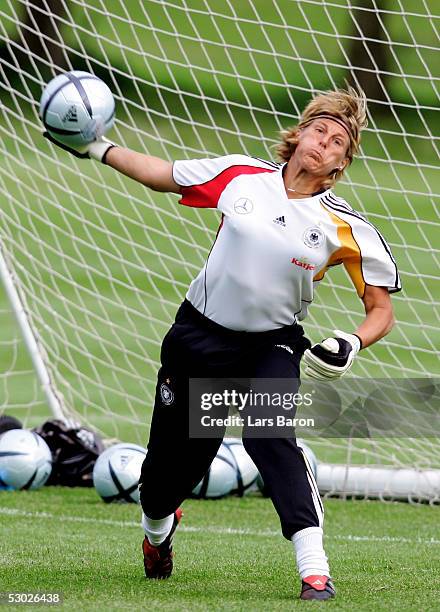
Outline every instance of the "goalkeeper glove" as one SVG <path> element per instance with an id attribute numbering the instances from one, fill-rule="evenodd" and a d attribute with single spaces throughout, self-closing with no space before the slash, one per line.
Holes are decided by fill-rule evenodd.
<path id="1" fill-rule="evenodd" d="M 76 147 L 74 148 L 59 142 L 55 140 L 47 131 L 42 134 L 45 138 L 57 146 L 79 158 L 88 159 L 92 158 L 105 164 L 105 157 L 108 151 L 116 145 L 104 137 L 101 137 L 87 145 Z"/>
<path id="2" fill-rule="evenodd" d="M 356 355 L 362 347 L 361 339 L 356 335 L 343 332 L 339 330 L 334 330 L 335 337 L 328 338 L 306 350 L 303 358 L 306 365 L 304 372 L 310 377 L 319 380 L 331 380 L 336 379 L 344 375 L 350 368 Z"/>

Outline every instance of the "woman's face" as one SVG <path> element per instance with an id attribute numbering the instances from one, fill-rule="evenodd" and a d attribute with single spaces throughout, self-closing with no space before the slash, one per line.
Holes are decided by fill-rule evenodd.
<path id="1" fill-rule="evenodd" d="M 330 119 L 318 118 L 304 128 L 300 129 L 298 137 L 298 144 L 294 153 L 295 161 L 301 165 L 308 173 L 317 176 L 327 177 L 336 169 L 344 168 L 348 161 L 347 154 L 349 143 L 349 137 L 344 128 L 334 121 Z"/>

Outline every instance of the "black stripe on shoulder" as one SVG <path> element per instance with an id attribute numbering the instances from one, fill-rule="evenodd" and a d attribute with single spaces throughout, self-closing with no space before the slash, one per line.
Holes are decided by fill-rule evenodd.
<path id="1" fill-rule="evenodd" d="M 361 215 L 355 211 L 353 209 L 349 210 L 339 205 L 336 205 L 328 201 L 325 196 L 324 198 L 321 198 L 321 202 L 332 210 L 338 212 L 346 214 L 362 221 L 371 227 L 376 233 L 379 238 L 395 269 L 395 277 L 394 286 L 396 290 L 400 290 L 399 283 L 399 275 L 397 265 L 389 247 L 385 240 L 377 228 L 370 222 Z M 362 250 L 361 253 L 362 256 Z"/>
<path id="2" fill-rule="evenodd" d="M 253 156 L 252 158 L 265 164 L 275 168 L 278 169 L 279 169 L 282 164 L 276 162 L 264 160 L 264 159 Z"/>
<path id="3" fill-rule="evenodd" d="M 355 212 L 358 214 L 361 214 L 356 211 L 344 200 L 343 199 L 336 196 L 332 193 L 328 193 L 325 197 L 331 202 L 335 204 L 335 205 L 339 205 L 342 206 L 348 210 Z"/>
<path id="4" fill-rule="evenodd" d="M 329 204 L 336 206 L 338 206 L 341 210 L 345 211 L 354 215 L 358 218 L 368 223 L 367 219 L 360 213 L 351 207 L 346 201 L 331 194 L 327 194 L 323 199 Z"/>
<path id="5" fill-rule="evenodd" d="M 334 210 L 354 217 L 362 221 L 369 226 L 376 232 L 385 248 L 385 249 L 392 259 L 393 263 L 395 263 L 394 259 L 388 246 L 385 240 L 377 228 L 369 221 L 362 215 L 353 209 L 349 208 L 348 209 L 338 204 L 334 204 L 334 203 L 323 198 L 325 204 Z"/>

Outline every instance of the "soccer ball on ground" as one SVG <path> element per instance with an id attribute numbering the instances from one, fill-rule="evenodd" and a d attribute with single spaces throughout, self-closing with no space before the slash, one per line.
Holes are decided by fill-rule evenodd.
<path id="1" fill-rule="evenodd" d="M 251 458 L 245 449 L 241 440 L 236 438 L 225 438 L 224 445 L 228 447 L 234 458 L 236 469 L 236 480 L 233 487 L 232 492 L 242 497 L 247 491 L 251 490 L 256 481 L 258 474 L 258 470 Z"/>
<path id="2" fill-rule="evenodd" d="M 73 71 L 58 76 L 51 80 L 46 86 L 43 92 L 40 103 L 40 117 L 50 136 L 58 142 L 71 147 L 78 147 L 87 145 L 104 135 L 113 126 L 115 113 L 115 101 L 109 88 L 102 80 L 90 73 L 81 71 Z"/>
<path id="3" fill-rule="evenodd" d="M 198 485 L 192 491 L 193 496 L 199 499 L 217 499 L 228 495 L 236 485 L 237 478 L 236 475 L 236 463 L 234 457 L 228 447 L 222 443 L 208 471 Z"/>
<path id="4" fill-rule="evenodd" d="M 103 500 L 107 503 L 117 501 L 138 503 L 140 498 L 138 487 L 141 471 L 142 464 L 146 455 L 146 449 L 136 444 L 125 443 L 121 443 L 113 446 L 104 451 L 98 458 L 94 466 L 93 475 L 93 482 L 96 490 Z"/>
<path id="5" fill-rule="evenodd" d="M 12 429 L 0 435 L 0 487 L 16 489 L 37 489 L 43 486 L 49 477 L 52 469 L 52 457 L 50 449 L 44 440 L 37 434 L 24 429 Z"/>

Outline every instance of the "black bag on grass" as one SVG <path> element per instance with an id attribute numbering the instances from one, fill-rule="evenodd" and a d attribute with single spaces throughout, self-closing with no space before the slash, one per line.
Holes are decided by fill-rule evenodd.
<path id="1" fill-rule="evenodd" d="M 93 468 L 97 458 L 104 448 L 101 438 L 97 434 L 75 422 L 65 422 L 61 420 L 49 420 L 39 427 L 33 430 L 43 438 L 51 450 L 53 463 L 51 475 L 45 485 L 60 485 L 74 487 L 93 487 Z"/>

